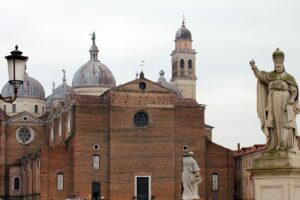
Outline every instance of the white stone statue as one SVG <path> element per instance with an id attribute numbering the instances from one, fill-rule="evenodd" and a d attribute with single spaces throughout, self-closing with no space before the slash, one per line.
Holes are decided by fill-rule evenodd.
<path id="1" fill-rule="evenodd" d="M 202 178 L 200 174 L 200 169 L 197 163 L 193 157 L 194 157 L 194 153 L 193 152 L 189 152 L 189 156 L 185 157 L 183 157 L 183 174 L 182 172 L 183 191 L 182 200 L 195 200 L 200 199 L 199 195 L 198 194 L 198 185 L 202 182 Z"/>
<path id="2" fill-rule="evenodd" d="M 278 49 L 273 53 L 274 71 L 268 72 L 260 71 L 256 66 L 254 60 L 250 61 L 250 65 L 254 73 L 258 80 L 257 89 L 257 110 L 258 116 L 261 122 L 261 128 L 267 139 L 267 148 L 270 149 L 289 150 L 297 153 L 299 149 L 296 134 L 297 136 L 296 115 L 300 110 L 298 99 L 298 86 L 293 76 L 292 76 L 285 71 L 284 64 L 284 53 Z"/>

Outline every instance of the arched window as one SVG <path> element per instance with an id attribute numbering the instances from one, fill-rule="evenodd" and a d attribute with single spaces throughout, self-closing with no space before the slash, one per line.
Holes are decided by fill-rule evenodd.
<path id="1" fill-rule="evenodd" d="M 180 61 L 180 75 L 183 76 L 184 74 L 184 61 L 182 58 Z"/>
<path id="2" fill-rule="evenodd" d="M 71 112 L 68 113 L 67 122 L 67 135 L 70 136 L 71 134 Z"/>
<path id="3" fill-rule="evenodd" d="M 182 58 L 180 61 L 180 70 L 184 70 L 184 60 Z"/>
<path id="4" fill-rule="evenodd" d="M 60 173 L 57 173 L 57 190 L 63 190 L 64 186 L 64 174 L 62 172 L 58 172 Z"/>
<path id="5" fill-rule="evenodd" d="M 188 69 L 192 69 L 192 60 L 189 60 L 188 63 Z"/>
<path id="6" fill-rule="evenodd" d="M 214 191 L 218 191 L 219 189 L 219 174 L 217 173 L 212 173 L 212 190 Z"/>
<path id="7" fill-rule="evenodd" d="M 62 119 L 60 116 L 59 121 L 58 129 L 59 137 L 63 136 L 62 135 Z"/>
<path id="8" fill-rule="evenodd" d="M 50 140 L 53 141 L 54 139 L 54 129 L 53 125 L 51 125 L 50 132 Z"/>
<path id="9" fill-rule="evenodd" d="M 100 156 L 98 154 L 94 154 L 96 155 L 93 155 L 93 169 L 99 170 L 100 168 Z"/>
<path id="10" fill-rule="evenodd" d="M 38 113 L 38 105 L 35 105 L 34 108 L 34 113 Z"/>
<path id="11" fill-rule="evenodd" d="M 188 63 L 188 73 L 191 74 L 192 74 L 193 70 L 193 67 L 192 60 L 189 60 Z"/>
<path id="12" fill-rule="evenodd" d="M 16 112 L 16 104 L 12 104 L 12 112 Z"/>
<path id="13" fill-rule="evenodd" d="M 13 185 L 12 183 L 13 189 L 12 187 L 13 191 L 20 191 L 21 187 L 21 181 L 20 177 L 16 176 L 14 177 L 13 178 Z"/>

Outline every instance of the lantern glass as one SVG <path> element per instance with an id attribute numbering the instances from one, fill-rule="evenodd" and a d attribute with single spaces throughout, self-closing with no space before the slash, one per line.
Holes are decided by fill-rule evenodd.
<path id="1" fill-rule="evenodd" d="M 14 84 L 18 82 L 23 81 L 24 79 L 25 68 L 26 60 L 22 59 L 23 60 L 14 59 L 16 58 L 10 58 L 12 59 L 7 59 L 8 64 L 8 68 L 9 80 L 12 84 Z"/>
<path id="2" fill-rule="evenodd" d="M 27 56 L 23 56 L 21 51 L 18 50 L 18 46 L 16 44 L 15 49 L 16 50 L 11 51 L 11 55 L 6 56 L 5 58 L 7 59 L 8 69 L 9 81 L 8 81 L 13 88 L 14 96 L 10 96 L 4 97 L 0 94 L 0 100 L 1 100 L 7 103 L 11 103 L 15 101 L 18 95 L 18 91 L 19 87 L 23 84 L 25 71 L 26 67 L 26 62 L 28 59 L 28 57 Z"/>

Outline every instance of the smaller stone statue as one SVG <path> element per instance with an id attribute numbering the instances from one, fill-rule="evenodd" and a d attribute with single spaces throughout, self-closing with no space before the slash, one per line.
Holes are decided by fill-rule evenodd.
<path id="1" fill-rule="evenodd" d="M 93 37 L 91 38 L 93 42 L 93 44 L 95 44 L 96 36 L 95 32 L 91 33 L 93 34 L 89 34 Z"/>
<path id="2" fill-rule="evenodd" d="M 202 182 L 202 178 L 200 174 L 200 169 L 197 163 L 194 158 L 194 154 L 193 152 L 189 152 L 189 155 L 184 157 L 183 158 L 183 171 L 182 175 L 183 189 L 182 200 L 195 200 L 200 199 L 199 195 L 198 194 L 198 185 Z"/>

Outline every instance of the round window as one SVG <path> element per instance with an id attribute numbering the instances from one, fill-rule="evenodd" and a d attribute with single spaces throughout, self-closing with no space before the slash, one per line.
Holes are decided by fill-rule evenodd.
<path id="1" fill-rule="evenodd" d="M 145 82 L 141 82 L 139 83 L 139 87 L 141 90 L 145 90 L 146 88 L 146 83 Z"/>
<path id="2" fill-rule="evenodd" d="M 188 150 L 188 145 L 183 145 L 183 150 L 186 151 Z"/>
<path id="3" fill-rule="evenodd" d="M 134 115 L 134 120 L 133 118 L 134 124 L 137 127 L 143 127 L 147 126 L 149 122 L 149 118 L 147 114 L 144 112 L 141 111 L 139 112 Z"/>
<path id="4" fill-rule="evenodd" d="M 16 133 L 16 138 L 19 143 L 23 144 L 27 144 L 31 142 L 32 140 L 33 142 L 34 137 L 34 133 L 32 129 L 28 127 L 22 127 L 18 129 Z"/>
<path id="5" fill-rule="evenodd" d="M 99 150 L 100 146 L 98 144 L 94 144 L 94 150 Z"/>

